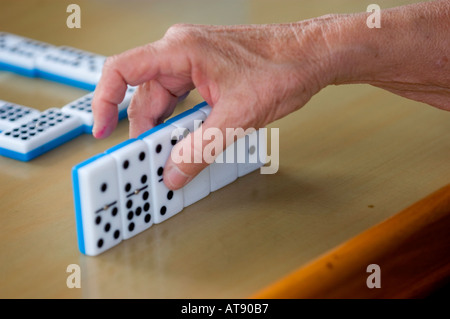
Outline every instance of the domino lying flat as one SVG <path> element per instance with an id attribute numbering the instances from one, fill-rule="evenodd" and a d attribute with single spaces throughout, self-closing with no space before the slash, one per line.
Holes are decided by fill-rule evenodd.
<path id="1" fill-rule="evenodd" d="M 227 185 L 236 179 L 260 168 L 265 162 L 265 158 L 259 158 L 254 152 L 258 153 L 258 147 L 265 149 L 256 139 L 246 138 L 252 134 L 257 135 L 258 131 L 240 139 L 226 150 L 236 154 L 232 163 L 214 162 L 182 189 L 172 191 L 165 186 L 163 179 L 164 166 L 174 146 L 184 135 L 184 131 L 191 132 L 198 128 L 194 124 L 203 122 L 209 114 L 211 109 L 206 103 L 201 103 L 193 108 L 140 135 L 137 139 L 130 139 L 73 167 L 72 176 L 75 213 L 79 249 L 83 254 L 95 256 L 144 231 L 176 215 L 186 207 L 207 196 L 211 192 Z M 249 162 L 237 163 L 236 159 L 238 155 Z M 239 141 L 242 149 L 236 149 Z M 232 177 L 226 175 L 230 172 Z"/>
<path id="2" fill-rule="evenodd" d="M 6 130 L 11 129 L 21 124 L 25 123 L 34 118 L 39 116 L 40 112 L 37 110 L 24 106 L 0 100 L 0 132 Z"/>
<path id="3" fill-rule="evenodd" d="M 91 104 L 94 93 L 92 92 L 62 107 L 62 111 L 79 117 L 82 119 L 85 133 L 90 134 L 92 133 L 93 123 L 93 117 Z M 137 88 L 129 86 L 126 93 L 123 101 L 118 106 L 118 119 L 121 120 L 127 116 L 127 109 L 133 95 Z"/>
<path id="4" fill-rule="evenodd" d="M 40 55 L 36 56 L 35 64 L 37 76 L 46 79 L 54 81 L 89 90 L 94 90 L 100 78 L 104 62 L 106 57 L 94 54 L 77 49 L 65 46 L 62 47 L 52 48 Z"/>
<path id="5" fill-rule="evenodd" d="M 5 32 L 0 32 L 0 69 L 10 71 L 30 77 L 39 77 L 90 90 L 94 90 L 99 79 L 106 57 L 66 46 L 58 47 Z M 61 112 L 73 120 L 69 126 L 69 120 L 62 123 L 51 123 L 56 127 L 46 127 L 43 133 L 44 125 L 35 130 L 35 123 L 31 121 L 45 115 L 37 110 L 5 101 L 0 101 L 0 155 L 23 161 L 28 161 L 50 150 L 75 137 L 82 132 L 90 134 L 92 132 L 93 118 L 91 104 L 93 92 L 62 107 Z M 118 121 L 127 116 L 127 109 L 136 88 L 130 86 L 127 91 L 124 100 L 118 107 Z M 75 127 L 76 123 L 81 123 L 81 128 Z M 46 122 L 41 119 L 36 119 L 41 123 Z"/>
<path id="6" fill-rule="evenodd" d="M 64 114 L 59 108 L 51 108 L 39 114 L 39 116 L 19 126 L 5 130 L 0 133 L 0 155 L 23 161 L 28 161 L 70 140 L 79 135 L 83 132 L 83 125 L 80 118 L 68 114 Z"/>
<path id="7" fill-rule="evenodd" d="M 88 90 L 94 90 L 101 75 L 102 70 L 106 57 L 70 47 L 66 46 L 56 46 L 5 32 L 0 32 L 0 69 L 9 71 L 30 77 L 38 77 L 77 87 Z"/>
<path id="8" fill-rule="evenodd" d="M 62 107 L 61 109 L 55 108 L 50 109 L 42 113 L 37 110 L 31 108 L 0 100 L 0 155 L 22 161 L 29 161 L 76 137 L 83 133 L 92 134 L 93 117 L 91 105 L 91 101 L 94 93 L 92 92 L 71 103 Z M 135 87 L 129 87 L 123 101 L 118 107 L 119 120 L 127 116 L 127 108 L 135 91 Z"/>
<path id="9" fill-rule="evenodd" d="M 0 32 L 0 69 L 6 70 L 26 76 L 31 77 L 37 76 L 35 65 L 36 58 L 44 53 L 53 47 L 52 45 L 4 32 Z"/>

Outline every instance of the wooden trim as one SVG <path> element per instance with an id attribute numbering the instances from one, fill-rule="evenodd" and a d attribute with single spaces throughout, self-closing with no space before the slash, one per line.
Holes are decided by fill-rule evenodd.
<path id="1" fill-rule="evenodd" d="M 423 298 L 450 279 L 450 184 L 430 195 L 383 222 L 358 235 L 315 260 L 255 294 L 250 298 L 263 299 L 322 298 Z M 373 272 L 366 272 L 369 264 L 376 264 L 380 266 L 381 288 L 367 288 L 366 280 Z"/>

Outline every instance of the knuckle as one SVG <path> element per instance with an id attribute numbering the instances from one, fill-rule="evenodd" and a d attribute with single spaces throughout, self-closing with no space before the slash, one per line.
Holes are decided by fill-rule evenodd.
<path id="1" fill-rule="evenodd" d="M 135 106 L 134 108 L 132 104 L 131 103 L 127 109 L 127 116 L 129 120 L 131 120 L 135 119 L 138 115 L 139 112 L 137 112 Z"/>
<path id="2" fill-rule="evenodd" d="M 169 27 L 164 36 L 164 38 L 172 40 L 178 40 L 176 41 L 186 42 L 195 37 L 196 33 L 197 34 L 195 26 L 190 24 L 181 23 L 177 23 Z"/>
<path id="3" fill-rule="evenodd" d="M 338 15 L 338 14 L 333 13 L 329 13 L 322 16 L 322 18 L 326 20 L 333 19 L 339 16 Z"/>
<path id="4" fill-rule="evenodd" d="M 178 32 L 182 32 L 187 29 L 189 25 L 184 23 L 177 23 L 172 25 L 171 25 L 166 32 L 166 35 L 170 35 L 180 33 Z"/>
<path id="5" fill-rule="evenodd" d="M 127 115 L 130 120 L 139 117 L 141 112 L 139 112 L 139 110 L 137 106 L 138 102 L 137 100 L 139 97 L 139 92 L 137 91 L 133 96 L 131 100 L 127 109 Z"/>
<path id="6" fill-rule="evenodd" d="M 139 110 L 136 106 L 136 101 L 131 100 L 130 104 L 127 109 L 127 113 L 128 117 L 129 120 L 133 120 L 142 116 L 141 112 Z M 133 99 L 135 98 L 134 96 Z"/>
<path id="7" fill-rule="evenodd" d="M 114 69 L 114 67 L 118 58 L 117 54 L 112 56 L 108 56 L 105 60 L 103 66 L 103 71 L 108 70 Z"/>

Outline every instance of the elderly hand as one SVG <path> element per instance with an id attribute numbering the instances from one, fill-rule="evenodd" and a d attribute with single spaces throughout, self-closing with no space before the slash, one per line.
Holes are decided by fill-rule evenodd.
<path id="1" fill-rule="evenodd" d="M 125 52 L 107 59 L 93 99 L 94 126 L 93 133 L 96 138 L 106 138 L 117 125 L 117 106 L 123 99 L 127 85 L 139 86 L 128 109 L 130 125 L 130 137 L 136 137 L 141 133 L 161 123 L 172 114 L 178 101 L 194 88 L 212 107 L 212 112 L 203 125 L 203 129 L 218 128 L 225 134 L 225 128 L 260 128 L 297 110 L 307 103 L 312 96 L 329 84 L 366 83 L 383 88 L 405 97 L 424 102 L 450 111 L 450 38 L 447 33 L 450 28 L 450 2 L 446 0 L 415 4 L 381 11 L 381 29 L 370 29 L 365 22 L 369 14 L 365 12 L 351 15 L 329 15 L 296 23 L 261 25 L 221 26 L 193 25 L 176 25 L 170 28 L 161 40 Z M 204 163 L 175 163 L 170 156 L 164 170 L 164 181 L 169 188 L 177 189 L 185 185 L 208 164 Z M 203 153 L 203 149 L 212 141 L 204 140 L 201 144 L 202 149 L 195 149 L 195 144 L 191 142 L 192 154 Z M 185 139 L 176 145 L 184 148 L 183 143 L 189 143 L 190 139 Z"/>

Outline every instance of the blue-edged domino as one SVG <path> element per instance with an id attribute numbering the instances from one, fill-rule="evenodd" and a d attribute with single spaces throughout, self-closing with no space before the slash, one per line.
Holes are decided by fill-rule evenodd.
<path id="1" fill-rule="evenodd" d="M 141 140 L 135 139 L 129 139 L 104 152 L 110 155 L 115 159 L 117 165 L 118 185 L 120 200 L 120 209 L 122 212 L 123 238 L 128 239 L 149 228 L 153 225 L 153 205 L 150 194 L 152 190 L 150 186 L 150 177 L 151 173 L 149 164 L 150 160 L 148 145 Z"/>
<path id="2" fill-rule="evenodd" d="M 34 77 L 37 75 L 35 65 L 37 57 L 43 54 L 52 48 L 54 48 L 54 46 L 43 42 L 37 41 L 24 37 L 5 32 L 0 32 L 0 69 L 10 71 L 22 75 L 30 77 Z"/>
<path id="3" fill-rule="evenodd" d="M 260 129 L 253 132 L 239 139 L 234 145 L 236 154 L 234 158 L 237 163 L 237 177 L 243 176 L 258 169 L 264 165 L 266 161 L 267 147 L 267 141 L 266 130 Z M 213 175 L 215 175 L 213 184 L 212 189 L 220 187 L 221 183 L 223 186 L 235 179 L 235 168 L 231 165 L 223 171 L 219 172 L 218 166 L 213 163 L 210 170 L 214 171 Z M 193 107 L 193 109 L 203 111 L 209 116 L 211 108 L 205 101 Z M 223 154 L 225 155 L 224 162 L 226 162 L 226 157 L 225 153 L 230 151 L 229 148 L 234 146 L 232 144 L 227 148 Z M 225 173 L 228 169 L 229 171 L 228 181 Z M 229 165 L 227 163 L 223 165 Z"/>
<path id="4" fill-rule="evenodd" d="M 266 162 L 267 147 L 266 142 L 266 129 L 260 129 L 253 132 L 237 140 L 236 145 L 236 156 L 238 172 L 238 177 L 241 177 L 250 173 L 262 167 Z"/>
<path id="5" fill-rule="evenodd" d="M 210 173 L 209 166 L 204 169 L 186 185 L 183 188 L 184 207 L 186 207 L 209 195 L 210 191 Z M 177 136 L 178 140 L 193 132 L 200 127 L 204 120 L 206 120 L 207 115 L 203 112 L 194 108 L 192 108 L 166 121 L 166 123 L 172 125 L 178 129 L 178 133 Z"/>
<path id="6" fill-rule="evenodd" d="M 183 189 L 173 191 L 167 188 L 163 180 L 163 173 L 165 164 L 171 153 L 172 148 L 176 144 L 177 140 L 173 138 L 175 127 L 165 123 L 159 125 L 137 137 L 148 145 L 149 150 L 150 180 L 150 185 L 154 216 L 154 223 L 158 224 L 164 221 L 182 211 L 184 207 L 183 194 Z"/>
<path id="7" fill-rule="evenodd" d="M 0 101 L 0 131 L 2 131 L 10 129 L 27 122 L 34 118 L 39 117 L 40 111 L 32 108 L 5 101 Z"/>
<path id="8" fill-rule="evenodd" d="M 94 94 L 94 92 L 92 92 L 62 107 L 62 111 L 79 117 L 82 119 L 84 126 L 84 132 L 91 135 L 94 121 L 92 110 L 92 105 L 91 105 Z M 136 87 L 129 86 L 126 92 L 125 96 L 123 100 L 118 106 L 118 120 L 122 120 L 123 118 L 127 117 L 127 110 L 130 103 L 133 95 L 136 90 Z"/>
<path id="9" fill-rule="evenodd" d="M 185 188 L 173 191 L 166 187 L 163 180 L 164 166 L 174 146 L 183 135 L 198 128 L 212 110 L 203 103 L 142 134 L 136 139 L 129 139 L 102 153 L 75 166 L 72 170 L 73 187 L 79 250 L 86 255 L 97 255 L 117 245 L 123 240 L 131 237 L 151 227 L 153 223 L 158 224 L 179 213 L 187 206 L 184 202 L 187 198 Z M 239 178 L 261 167 L 265 162 L 265 130 L 258 130 L 238 140 L 241 145 L 238 156 L 244 162 L 235 164 L 234 169 Z M 209 187 L 210 179 L 203 182 Z M 260 134 L 262 138 L 260 145 L 258 138 Z M 193 197 L 199 197 L 193 190 Z M 261 157 L 257 154 L 261 148 Z M 223 165 L 220 170 L 226 171 Z M 149 216 L 146 221 L 145 212 Z M 220 181 L 224 186 L 227 182 Z M 223 163 L 212 163 L 219 165 Z M 233 144 L 238 148 L 237 143 Z"/>
<path id="10" fill-rule="evenodd" d="M 128 86 L 128 87 L 123 100 L 122 101 L 118 106 L 118 120 L 120 120 L 127 117 L 127 112 L 133 96 L 136 91 L 137 87 L 133 86 Z"/>
<path id="11" fill-rule="evenodd" d="M 215 191 L 235 181 L 238 177 L 238 171 L 236 159 L 236 145 L 237 144 L 233 143 L 226 148 L 222 153 L 218 155 L 215 161 L 209 165 L 210 171 L 210 186 L 211 192 Z M 212 109 L 206 102 L 205 102 L 199 104 L 194 108 L 206 114 L 208 117 Z M 226 138 L 225 134 L 222 138 Z"/>
<path id="12" fill-rule="evenodd" d="M 36 58 L 36 62 L 37 76 L 50 80 L 89 90 L 94 90 L 101 76 L 102 70 L 106 57 L 70 47 L 66 46 L 52 48 Z"/>
<path id="13" fill-rule="evenodd" d="M 72 177 L 78 245 L 80 251 L 84 254 L 94 256 L 99 254 L 119 244 L 123 240 L 122 229 L 122 215 L 119 191 L 119 182 L 117 166 L 116 162 L 113 157 L 105 154 L 99 154 L 77 165 L 72 168 Z"/>
<path id="14" fill-rule="evenodd" d="M 62 112 L 70 114 L 78 117 L 82 120 L 84 128 L 84 132 L 88 134 L 92 132 L 93 122 L 93 116 L 91 103 L 93 98 L 94 92 L 91 92 L 72 102 L 66 105 L 61 108 Z"/>
<path id="15" fill-rule="evenodd" d="M 39 114 L 39 116 L 27 122 L 10 129 L 0 132 L 0 155 L 23 161 L 28 161 L 58 146 L 83 133 L 83 127 L 81 119 L 68 114 L 64 114 L 59 108 L 51 108 Z"/>

